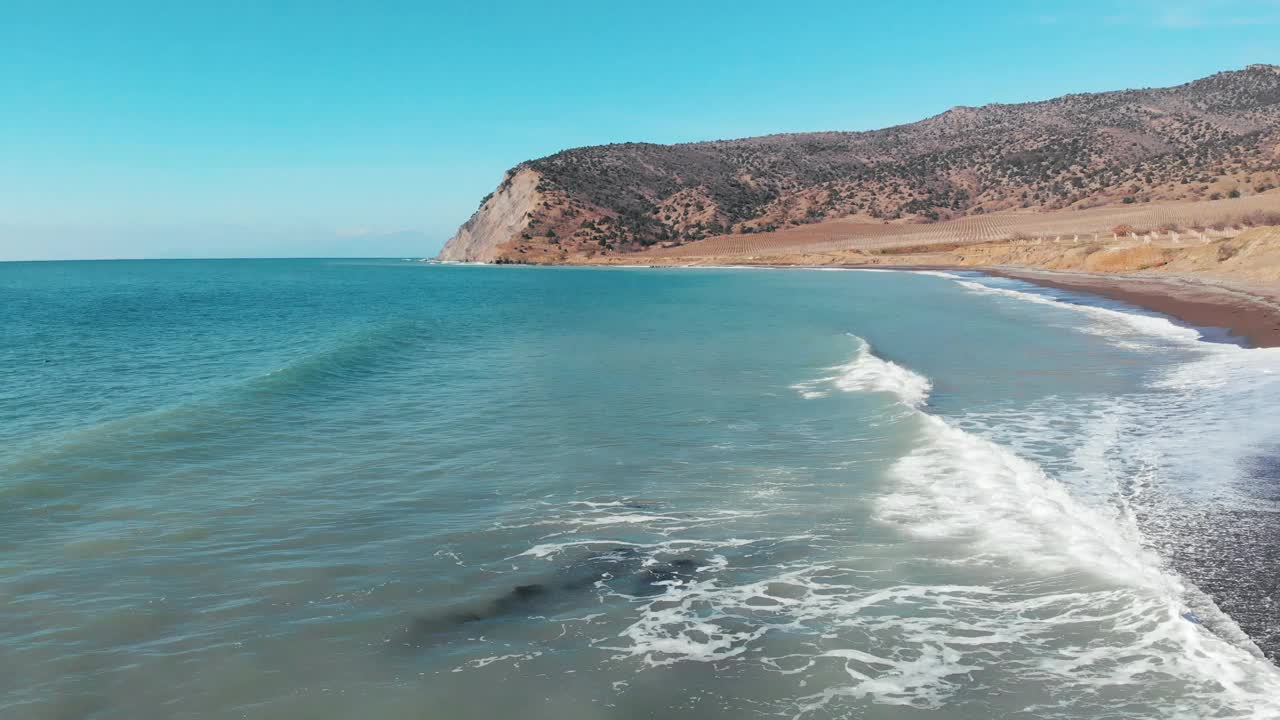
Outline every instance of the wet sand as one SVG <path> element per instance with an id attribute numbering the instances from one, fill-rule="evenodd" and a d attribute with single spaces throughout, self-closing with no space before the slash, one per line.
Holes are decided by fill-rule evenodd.
<path id="1" fill-rule="evenodd" d="M 1223 328 L 1232 335 L 1243 339 L 1248 347 L 1280 347 L 1280 302 L 1261 293 L 1196 279 L 1134 275 L 1110 275 L 1011 268 L 961 268 L 993 275 L 1014 278 L 1053 288 L 1089 293 L 1138 306 L 1176 318 L 1194 326 Z"/>

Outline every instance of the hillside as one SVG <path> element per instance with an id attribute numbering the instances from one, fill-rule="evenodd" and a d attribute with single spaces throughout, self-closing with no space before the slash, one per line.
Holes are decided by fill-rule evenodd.
<path id="1" fill-rule="evenodd" d="M 631 143 L 568 150 L 514 167 L 441 253 L 440 259 L 510 262 L 563 262 L 684 245 L 709 237 L 751 234 L 835 221 L 865 225 L 910 225 L 1013 212 L 1043 212 L 1256 195 L 1280 185 L 1280 66 L 1256 65 L 1167 88 L 1070 95 L 1040 102 L 956 108 L 919 122 L 875 131 L 792 134 L 675 145 Z"/>

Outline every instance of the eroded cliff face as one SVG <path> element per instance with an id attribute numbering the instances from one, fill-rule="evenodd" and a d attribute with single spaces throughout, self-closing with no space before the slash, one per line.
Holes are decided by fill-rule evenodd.
<path id="1" fill-rule="evenodd" d="M 438 256 L 440 260 L 471 262 L 492 262 L 503 255 L 503 247 L 525 231 L 542 198 L 538 188 L 540 177 L 538 172 L 529 168 L 518 168 L 508 173 L 498 188 L 444 246 Z"/>

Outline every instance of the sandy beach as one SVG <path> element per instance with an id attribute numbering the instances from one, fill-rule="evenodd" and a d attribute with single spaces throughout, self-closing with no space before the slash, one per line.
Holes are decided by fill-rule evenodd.
<path id="1" fill-rule="evenodd" d="M 880 251 L 838 250 L 757 255 L 717 255 L 674 257 L 666 253 L 621 255 L 574 259 L 570 264 L 601 265 L 638 264 L 657 266 L 741 266 L 923 270 L 962 270 L 1020 279 L 1044 286 L 1089 293 L 1152 310 L 1195 326 L 1221 328 L 1247 347 L 1280 347 L 1280 227 L 1257 227 L 1211 241 L 1191 242 L 1169 235 L 1162 239 L 1128 238 L 1111 245 L 1084 242 L 1057 244 L 1028 239 L 909 248 Z"/>
<path id="2" fill-rule="evenodd" d="M 1014 278 L 1053 288 L 1089 293 L 1138 306 L 1173 317 L 1194 326 L 1223 328 L 1250 347 L 1280 347 L 1280 305 L 1275 298 L 1252 289 L 1242 289 L 1218 282 L 1186 277 L 1158 277 L 1134 275 L 1111 275 L 1016 268 L 986 268 L 982 271 L 992 275 Z"/>
<path id="3" fill-rule="evenodd" d="M 922 270 L 977 272 L 994 276 L 1013 278 L 1052 288 L 1087 293 L 1136 306 L 1171 317 L 1192 326 L 1222 329 L 1235 341 L 1246 347 L 1280 347 L 1280 287 L 1273 290 L 1266 284 L 1242 284 L 1214 278 L 1171 274 L 1101 273 L 1014 266 L 979 266 L 947 263 L 925 264 L 797 262 L 777 263 L 744 262 L 730 258 L 720 258 L 715 262 L 702 262 L 695 264 L 656 264 L 649 267 L 765 267 L 779 269 Z"/>

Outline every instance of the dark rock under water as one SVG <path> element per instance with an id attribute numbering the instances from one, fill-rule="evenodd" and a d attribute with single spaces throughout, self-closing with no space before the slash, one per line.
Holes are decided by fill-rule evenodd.
<path id="1" fill-rule="evenodd" d="M 613 593 L 633 597 L 648 597 L 664 593 L 671 587 L 692 581 L 696 576 L 700 564 L 695 559 L 684 557 L 649 565 L 640 553 L 631 548 L 621 548 L 562 568 L 547 581 L 518 585 L 496 599 L 478 604 L 454 608 L 440 613 L 421 616 L 412 620 L 396 640 L 399 645 L 413 647 L 428 645 L 474 623 L 571 608 L 580 603 L 591 590 L 602 587 Z"/>

